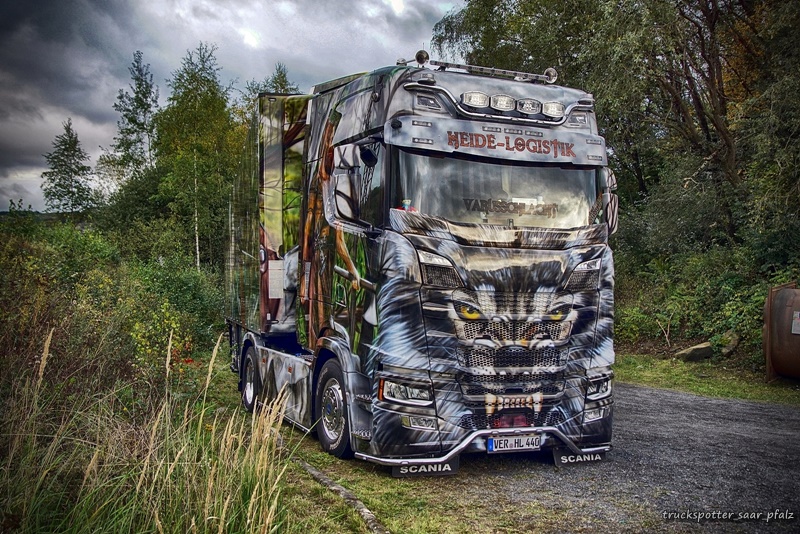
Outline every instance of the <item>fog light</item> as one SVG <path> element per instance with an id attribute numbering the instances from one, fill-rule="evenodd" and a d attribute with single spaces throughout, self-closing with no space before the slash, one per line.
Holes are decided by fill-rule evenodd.
<path id="1" fill-rule="evenodd" d="M 416 416 L 402 415 L 401 418 L 401 423 L 404 427 L 413 429 L 424 430 L 437 430 L 437 424 L 434 418 Z"/>
<path id="2" fill-rule="evenodd" d="M 585 411 L 584 418 L 584 423 L 585 423 L 601 419 L 605 417 L 606 411 L 606 407 L 601 407 L 599 408 L 589 409 Z"/>

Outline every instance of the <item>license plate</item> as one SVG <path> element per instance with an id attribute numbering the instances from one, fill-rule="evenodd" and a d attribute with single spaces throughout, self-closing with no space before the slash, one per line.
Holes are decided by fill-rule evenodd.
<path id="1" fill-rule="evenodd" d="M 498 437 L 492 437 L 488 438 L 488 452 L 492 453 L 496 453 L 514 451 L 532 451 L 539 450 L 541 446 L 541 435 L 535 435 L 510 436 Z"/>

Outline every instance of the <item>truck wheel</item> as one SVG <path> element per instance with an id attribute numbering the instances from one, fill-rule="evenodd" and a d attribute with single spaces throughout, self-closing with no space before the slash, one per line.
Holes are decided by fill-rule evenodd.
<path id="1" fill-rule="evenodd" d="M 348 418 L 347 403 L 341 366 L 336 359 L 329 359 L 323 366 L 320 372 L 315 398 L 316 407 L 316 413 L 319 418 L 317 425 L 317 435 L 323 450 L 339 458 L 350 458 L 354 455 L 350 443 L 350 423 Z"/>
<path id="2" fill-rule="evenodd" d="M 245 409 L 249 412 L 253 412 L 257 403 L 257 397 L 260 390 L 260 381 L 255 348 L 249 346 L 246 352 L 244 362 L 244 373 L 242 389 L 242 403 Z"/>

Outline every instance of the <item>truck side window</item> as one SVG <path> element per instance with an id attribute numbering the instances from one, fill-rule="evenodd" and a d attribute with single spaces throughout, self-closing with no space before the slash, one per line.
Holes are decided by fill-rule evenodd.
<path id="1" fill-rule="evenodd" d="M 381 144 L 376 142 L 369 145 L 369 155 L 370 161 L 362 161 L 360 147 L 356 145 L 347 145 L 336 147 L 334 153 L 335 199 L 337 216 L 354 222 L 367 223 L 373 226 L 377 226 L 382 222 L 381 215 L 383 203 Z"/>
<path id="2" fill-rule="evenodd" d="M 371 151 L 377 158 L 377 164 L 370 166 L 362 165 L 362 184 L 361 207 L 362 220 L 367 222 L 376 227 L 382 226 L 383 222 L 384 192 L 383 179 L 384 147 L 378 142 L 368 145 Z"/>

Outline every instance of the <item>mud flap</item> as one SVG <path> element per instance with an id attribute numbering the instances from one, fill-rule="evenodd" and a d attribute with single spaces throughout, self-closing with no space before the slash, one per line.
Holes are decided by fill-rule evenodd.
<path id="1" fill-rule="evenodd" d="M 408 465 L 398 466 L 393 466 L 392 471 L 392 476 L 400 478 L 404 477 L 423 476 L 444 476 L 456 474 L 459 466 L 459 456 L 456 456 L 448 462 L 436 464 Z"/>
<path id="2" fill-rule="evenodd" d="M 606 452 L 598 452 L 582 454 L 576 454 L 569 449 L 563 448 L 553 448 L 553 454 L 555 465 L 559 467 L 566 465 L 576 464 L 590 462 L 596 462 L 605 460 L 606 456 Z"/>

